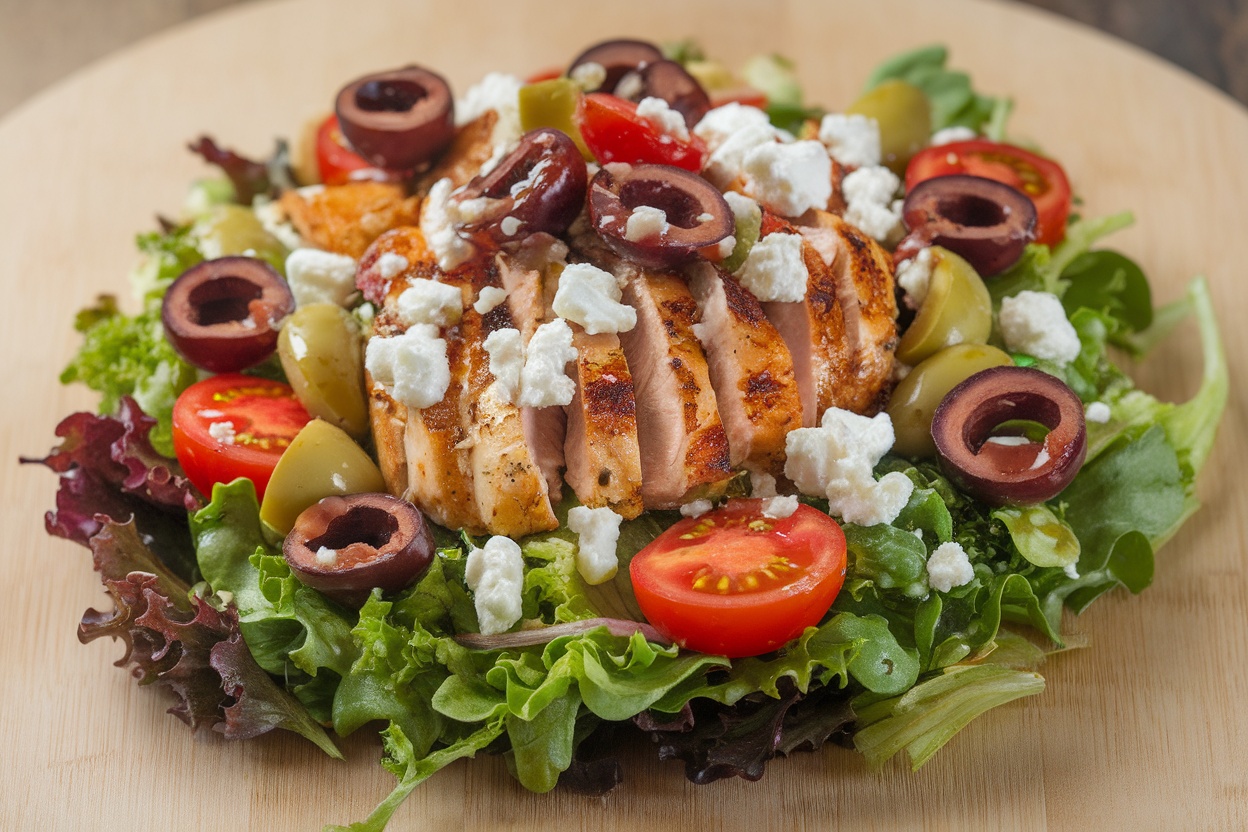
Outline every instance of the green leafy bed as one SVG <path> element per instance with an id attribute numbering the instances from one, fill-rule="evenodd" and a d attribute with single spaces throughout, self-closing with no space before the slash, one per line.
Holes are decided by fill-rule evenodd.
<path id="1" fill-rule="evenodd" d="M 850 563 L 844 588 L 824 621 L 775 654 L 732 662 L 590 627 L 539 646 L 483 651 L 461 645 L 455 634 L 477 632 L 476 612 L 464 576 L 467 541 L 445 532 L 431 568 L 415 586 L 389 598 L 376 592 L 359 611 L 342 608 L 299 582 L 262 532 L 253 486 L 246 479 L 215 488 L 209 503 L 189 512 L 189 535 L 197 568 L 166 567 L 147 513 L 135 508 L 133 523 L 106 522 L 81 534 L 119 607 L 113 619 L 83 622 L 92 635 L 117 635 L 137 644 L 158 637 L 176 650 L 131 656 L 149 682 L 162 682 L 178 693 L 190 715 L 235 737 L 279 727 L 299 732 L 337 757 L 325 727 L 341 737 L 381 720 L 385 767 L 399 780 L 392 794 L 356 829 L 381 829 L 411 789 L 449 762 L 484 750 L 503 753 L 523 786 L 545 792 L 563 780 L 592 788 L 610 787 L 620 774 L 598 746 L 606 728 L 628 722 L 657 739 L 662 757 L 684 760 L 689 777 L 702 782 L 731 774 L 757 778 L 769 758 L 836 740 L 851 744 L 875 765 L 904 750 L 917 768 L 973 718 L 991 708 L 1041 691 L 1044 650 L 1021 635 L 1029 632 L 1060 649 L 1064 608 L 1078 612 L 1115 586 L 1139 593 L 1153 580 L 1154 553 L 1197 507 L 1193 481 L 1207 458 L 1228 391 L 1227 369 L 1206 284 L 1195 279 L 1182 299 L 1154 313 L 1147 280 L 1128 257 L 1092 245 L 1132 220 L 1118 216 L 1074 222 L 1056 250 L 1033 244 L 1016 267 L 991 283 L 995 301 L 1027 288 L 1060 294 L 1083 347 L 1076 361 L 1062 367 L 1018 356 L 1065 380 L 1084 401 L 1108 404 L 1110 421 L 1088 424 L 1089 456 L 1079 476 L 1055 501 L 1028 509 L 992 509 L 958 492 L 933 464 L 886 456 L 876 472 L 900 471 L 915 483 L 914 495 L 893 524 L 868 527 L 846 526 Z M 61 378 L 85 383 L 102 393 L 101 412 L 114 414 L 132 398 L 153 421 L 136 421 L 154 449 L 170 456 L 169 414 L 175 397 L 197 377 L 160 335 L 159 300 L 172 278 L 202 257 L 192 227 L 139 238 L 148 265 L 140 272 L 141 312 L 127 317 L 108 299 L 78 317 L 85 344 Z M 627 560 L 675 519 L 655 512 L 623 525 L 620 578 L 602 587 L 585 586 L 575 568 L 575 536 L 564 530 L 525 539 L 524 620 L 530 624 L 574 622 L 601 617 L 640 618 L 627 580 Z M 1142 353 L 1189 312 L 1199 322 L 1206 364 L 1200 389 L 1190 401 L 1175 406 L 1140 392 L 1110 360 L 1110 347 Z M 965 75 L 946 70 L 944 49 L 930 48 L 893 59 L 872 76 L 872 83 L 899 76 L 929 93 L 937 127 L 959 124 L 1001 132 L 1009 103 L 974 93 Z M 975 578 L 947 593 L 930 590 L 925 565 L 930 552 L 949 540 L 963 545 Z M 784 117 L 809 110 L 790 91 Z M 176 480 L 175 463 L 146 464 Z M 122 483 L 114 490 L 144 499 L 141 489 Z M 103 419 L 81 428 L 90 443 L 89 430 L 110 430 Z M 176 521 L 185 494 L 170 499 Z"/>

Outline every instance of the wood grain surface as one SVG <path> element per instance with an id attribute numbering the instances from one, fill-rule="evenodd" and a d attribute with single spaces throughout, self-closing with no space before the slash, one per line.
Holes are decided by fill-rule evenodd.
<path id="1" fill-rule="evenodd" d="M 84 609 L 107 604 L 85 550 L 44 535 L 41 513 L 53 504 L 54 478 L 42 468 L 12 465 L 19 454 L 40 455 L 55 442 L 51 429 L 64 414 L 95 406 L 89 392 L 54 381 L 77 345 L 72 314 L 101 291 L 126 293 L 134 233 L 152 227 L 155 212 L 176 213 L 187 182 L 205 171 L 181 146 L 202 130 L 255 154 L 326 106 L 344 78 L 413 59 L 441 69 L 459 91 L 491 69 L 519 72 L 564 61 L 593 39 L 628 34 L 661 39 L 696 33 L 713 54 L 731 57 L 777 48 L 796 58 L 810 98 L 836 108 L 849 102 L 874 62 L 902 48 L 942 40 L 983 90 L 1017 98 L 1012 133 L 1035 140 L 1065 164 L 1091 215 L 1132 208 L 1139 222 L 1112 242 L 1146 267 L 1160 302 L 1176 298 L 1191 275 L 1208 274 L 1233 364 L 1228 414 L 1201 485 L 1205 507 L 1159 555 L 1155 585 L 1138 598 L 1117 591 L 1070 624 L 1090 645 L 1049 660 L 1046 693 L 981 717 L 916 774 L 898 760 L 875 773 L 855 754 L 837 748 L 776 762 L 758 784 L 734 780 L 697 788 L 640 742 L 626 749 L 626 782 L 603 799 L 524 793 L 496 757 L 456 763 L 419 788 L 397 814 L 392 829 L 799 830 L 981 829 L 1066 830 L 1097 828 L 1234 830 L 1248 828 L 1248 524 L 1244 487 L 1247 329 L 1242 245 L 1248 177 L 1248 114 L 1220 94 L 1157 60 L 1084 29 L 1022 7 L 973 1 L 774 2 L 762 27 L 754 3 L 633 1 L 603 13 L 597 4 L 514 0 L 507 5 L 357 0 L 346 14 L 331 0 L 246 5 L 149 40 L 32 100 L 0 125 L 0 280 L 7 293 L 0 335 L 6 394 L 0 404 L 0 510 L 6 538 L 0 574 L 0 829 L 309 830 L 364 817 L 393 784 L 377 765 L 377 743 L 360 735 L 342 743 L 349 762 L 333 763 L 301 740 L 278 734 L 239 744 L 191 734 L 163 710 L 170 704 L 114 667 L 120 644 L 79 645 L 74 632 Z M 1190 327 L 1136 371 L 1144 389 L 1179 399 L 1195 389 L 1201 358 Z"/>

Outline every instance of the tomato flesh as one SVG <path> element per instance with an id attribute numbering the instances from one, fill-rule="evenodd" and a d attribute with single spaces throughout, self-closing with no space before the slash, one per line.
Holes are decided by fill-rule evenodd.
<path id="1" fill-rule="evenodd" d="M 761 499 L 738 499 L 715 511 L 676 523 L 637 554 L 630 563 L 630 574 L 636 599 L 645 617 L 657 630 L 684 648 L 736 658 L 764 654 L 780 647 L 823 619 L 844 582 L 846 563 L 846 544 L 843 532 L 831 517 L 803 504 L 788 518 L 775 519 L 763 517 Z"/>
<path id="2" fill-rule="evenodd" d="M 316 160 L 322 183 L 329 185 L 340 185 L 350 181 L 354 172 L 369 169 L 373 167 L 369 162 L 350 149 L 341 131 L 336 113 L 331 114 L 321 124 L 316 133 Z"/>
<path id="3" fill-rule="evenodd" d="M 695 172 L 701 171 L 706 155 L 706 145 L 698 137 L 691 134 L 688 140 L 681 140 L 663 132 L 648 120 L 637 115 L 637 104 L 605 93 L 592 93 L 582 97 L 578 105 L 576 120 L 586 145 L 599 163 L 658 164 L 669 165 Z"/>
<path id="4" fill-rule="evenodd" d="M 1071 205 L 1071 190 L 1068 179 L 1062 167 L 1054 161 L 1018 147 L 985 139 L 974 139 L 926 148 L 914 156 L 907 167 L 905 183 L 907 192 L 924 180 L 951 174 L 966 174 L 983 177 L 1007 184 L 1027 195 L 1035 205 L 1037 212 L 1036 241 L 1053 247 L 1063 239 Z"/>
<path id="5" fill-rule="evenodd" d="M 196 383 L 185 390 L 176 401 L 172 416 L 173 439 L 176 456 L 189 479 L 204 495 L 210 495 L 213 484 L 230 482 L 240 477 L 251 479 L 261 500 L 277 461 L 298 432 L 311 418 L 290 387 L 282 383 L 238 374 L 222 374 Z M 212 426 L 227 422 L 232 426 L 231 430 Z"/>

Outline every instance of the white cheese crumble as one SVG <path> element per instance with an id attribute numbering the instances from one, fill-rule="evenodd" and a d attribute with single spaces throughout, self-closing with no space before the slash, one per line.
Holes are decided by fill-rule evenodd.
<path id="1" fill-rule="evenodd" d="M 331 303 L 344 306 L 355 290 L 356 261 L 352 257 L 311 248 L 297 248 L 288 255 L 285 266 L 286 278 L 297 306 L 303 306 L 314 303 Z"/>
<path id="2" fill-rule="evenodd" d="M 396 312 L 399 319 L 408 326 L 427 324 L 439 327 L 453 326 L 461 319 L 463 304 L 462 290 L 458 287 L 425 278 L 415 278 L 410 281 L 409 286 L 398 297 L 396 303 Z"/>
<path id="3" fill-rule="evenodd" d="M 1002 300 L 999 315 L 999 323 L 1001 334 L 1009 350 L 1064 364 L 1073 360 L 1080 354 L 1081 346 L 1077 333 L 1067 318 L 1060 299 L 1052 293 L 1026 290 Z"/>
<path id="4" fill-rule="evenodd" d="M 1087 404 L 1085 416 L 1086 421 L 1101 424 L 1108 423 L 1111 417 L 1111 411 L 1109 406 L 1103 402 L 1098 401 Z"/>
<path id="5" fill-rule="evenodd" d="M 926 566 L 929 585 L 938 592 L 948 592 L 954 588 L 969 583 L 974 577 L 973 568 L 964 549 L 957 542 L 948 542 L 940 545 L 928 558 Z"/>
<path id="6" fill-rule="evenodd" d="M 482 548 L 472 547 L 465 564 L 465 579 L 474 596 L 474 603 L 481 634 L 492 635 L 506 632 L 521 618 L 524 566 L 520 547 L 515 541 L 503 536 L 492 536 Z"/>
<path id="7" fill-rule="evenodd" d="M 409 267 L 409 261 L 402 255 L 392 252 L 384 252 L 377 260 L 375 264 L 377 270 L 381 277 L 386 280 L 390 280 L 404 271 Z"/>
<path id="8" fill-rule="evenodd" d="M 710 149 L 714 150 L 735 134 L 752 127 L 768 128 L 772 139 L 776 136 L 765 111 L 736 102 L 732 102 L 708 111 L 693 128 L 693 133 L 706 142 Z"/>
<path id="9" fill-rule="evenodd" d="M 475 120 L 488 111 L 493 110 L 498 114 L 500 122 L 514 117 L 516 124 L 516 134 L 519 136 L 518 95 L 525 82 L 516 76 L 504 73 L 489 72 L 478 83 L 469 88 L 461 98 L 455 102 L 454 112 L 457 126 L 461 126 Z"/>
<path id="10" fill-rule="evenodd" d="M 559 278 L 557 291 L 552 302 L 552 309 L 558 317 L 578 323 L 589 334 L 627 332 L 636 326 L 637 316 L 635 309 L 621 302 L 622 293 L 617 280 L 612 274 L 589 264 L 572 264 L 564 268 Z"/>
<path id="11" fill-rule="evenodd" d="M 894 198 L 901 183 L 899 178 L 885 166 L 873 166 L 858 169 L 847 174 L 842 181 L 842 191 L 846 204 L 844 219 L 878 241 L 886 241 L 897 234 L 900 229 L 901 217 L 901 201 Z"/>
<path id="12" fill-rule="evenodd" d="M 459 235 L 457 227 L 460 223 L 459 206 L 450 197 L 454 186 L 449 178 L 442 178 L 433 185 L 421 206 L 420 217 L 420 228 L 441 269 L 449 271 L 470 258 L 474 252 L 473 244 Z"/>
<path id="13" fill-rule="evenodd" d="M 664 99 L 656 97 L 645 97 L 638 103 L 636 111 L 637 116 L 648 122 L 660 132 L 660 142 L 663 136 L 687 143 L 690 137 L 684 118 L 680 113 L 670 107 Z"/>
<path id="14" fill-rule="evenodd" d="M 885 412 L 870 418 L 837 408 L 829 408 L 824 414 L 820 427 L 795 429 L 787 435 L 785 474 L 803 494 L 829 499 L 829 513 L 839 516 L 846 522 L 869 526 L 893 521 L 908 501 L 913 489 L 913 482 L 901 472 L 890 472 L 877 482 L 873 476 L 873 468 L 894 443 L 894 433 L 891 421 Z"/>
<path id="15" fill-rule="evenodd" d="M 800 235 L 781 232 L 776 232 L 763 237 L 752 246 L 745 260 L 734 275 L 743 286 L 762 302 L 800 302 L 806 295 L 809 274 L 802 253 L 803 242 Z"/>
<path id="16" fill-rule="evenodd" d="M 712 149 L 705 163 L 702 175 L 721 189 L 727 189 L 744 175 L 744 167 L 746 156 L 756 148 L 778 144 L 777 131 L 768 124 L 746 126 L 728 136 L 720 143 Z"/>
<path id="17" fill-rule="evenodd" d="M 508 294 L 506 290 L 500 287 L 490 286 L 486 286 L 481 289 L 477 299 L 473 305 L 473 309 L 479 314 L 484 315 L 491 311 L 506 300 Z"/>
<path id="18" fill-rule="evenodd" d="M 605 82 L 607 74 L 605 67 L 600 63 L 590 61 L 577 65 L 570 73 L 568 77 L 584 91 L 591 92 L 600 89 Z"/>
<path id="19" fill-rule="evenodd" d="M 681 515 L 687 518 L 696 518 L 713 510 L 714 505 L 709 499 L 697 499 L 681 506 L 680 511 Z"/>
<path id="20" fill-rule="evenodd" d="M 290 250 L 306 247 L 307 243 L 293 226 L 285 210 L 278 201 L 269 199 L 261 195 L 257 195 L 253 204 L 253 211 L 265 230 Z"/>
<path id="21" fill-rule="evenodd" d="M 617 543 L 623 517 L 607 507 L 591 508 L 583 506 L 575 506 L 569 510 L 567 521 L 569 530 L 578 535 L 577 570 L 589 585 L 600 585 L 614 577 L 618 570 Z"/>
<path id="22" fill-rule="evenodd" d="M 669 226 L 665 212 L 661 209 L 646 205 L 640 205 L 633 209 L 626 222 L 624 239 L 635 242 L 659 238 L 668 230 Z"/>
<path id="23" fill-rule="evenodd" d="M 339 551 L 325 546 L 320 546 L 315 554 L 315 561 L 319 566 L 331 567 L 336 565 L 339 555 Z"/>
<path id="24" fill-rule="evenodd" d="M 575 383 L 565 372 L 566 363 L 577 360 L 577 350 L 572 346 L 573 334 L 565 320 L 558 318 L 537 327 L 526 347 L 525 361 L 521 374 L 518 404 L 523 407 L 534 407 L 565 406 L 571 403 L 575 390 Z"/>
<path id="25" fill-rule="evenodd" d="M 776 478 L 767 472 L 750 471 L 751 492 L 752 497 L 768 498 L 777 496 L 776 485 Z"/>
<path id="26" fill-rule="evenodd" d="M 500 222 L 500 229 L 505 236 L 515 236 L 524 222 L 513 216 L 505 216 Z"/>
<path id="27" fill-rule="evenodd" d="M 726 259 L 732 255 L 736 247 L 736 238 L 732 234 L 717 243 L 717 252 L 721 260 Z"/>
<path id="28" fill-rule="evenodd" d="M 796 495 L 779 495 L 773 497 L 765 498 L 762 503 L 762 513 L 765 518 L 772 519 L 785 519 L 795 513 L 800 504 Z"/>
<path id="29" fill-rule="evenodd" d="M 210 436 L 219 443 L 225 445 L 232 445 L 235 443 L 236 433 L 233 423 L 229 421 L 216 421 L 209 424 L 208 431 Z"/>
<path id="30" fill-rule="evenodd" d="M 956 142 L 965 141 L 977 138 L 979 134 L 969 127 L 958 125 L 941 129 L 932 134 L 929 141 L 929 146 L 939 146 Z"/>
<path id="31" fill-rule="evenodd" d="M 879 127 L 876 119 L 858 114 L 826 114 L 821 121 L 818 138 L 827 147 L 831 157 L 844 166 L 852 168 L 861 168 L 879 165 L 881 161 L 881 144 Z"/>
<path id="32" fill-rule="evenodd" d="M 415 325 L 398 336 L 369 338 L 366 349 L 365 365 L 375 384 L 380 386 L 395 400 L 410 407 L 421 408 L 429 407 L 442 399 L 451 383 L 446 341 L 439 337 L 437 329 L 430 325 Z"/>
<path id="33" fill-rule="evenodd" d="M 915 256 L 902 262 L 896 273 L 896 282 L 905 292 L 904 301 L 909 308 L 917 310 L 925 300 L 929 290 L 933 266 L 932 247 L 925 247 Z"/>
<path id="34" fill-rule="evenodd" d="M 745 178 L 745 192 L 783 216 L 796 217 L 813 208 L 826 208 L 832 194 L 831 161 L 826 148 L 820 142 L 808 140 L 789 143 L 768 143 L 758 145 L 745 154 L 742 167 Z"/>
<path id="35" fill-rule="evenodd" d="M 518 395 L 521 373 L 524 363 L 524 346 L 521 333 L 516 328 L 503 328 L 492 331 L 486 338 L 483 345 L 489 356 L 489 368 L 496 382 L 499 398 L 506 402 L 514 402 Z"/>

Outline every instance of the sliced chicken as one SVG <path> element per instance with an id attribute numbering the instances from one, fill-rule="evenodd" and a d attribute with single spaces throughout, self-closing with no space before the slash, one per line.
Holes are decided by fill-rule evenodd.
<path id="1" fill-rule="evenodd" d="M 851 224 L 829 212 L 813 211 L 806 217 L 813 223 L 799 227 L 800 232 L 815 248 L 824 264 L 830 267 L 837 286 L 837 298 L 842 308 L 847 340 L 853 355 L 853 372 L 841 385 L 840 398 L 847 404 L 838 405 L 858 412 L 873 413 L 885 406 L 891 387 L 894 351 L 898 341 L 896 325 L 897 310 L 891 257 L 879 244 Z"/>
<path id="2" fill-rule="evenodd" d="M 430 170 L 419 178 L 415 191 L 425 195 L 435 182 L 443 178 L 451 179 L 453 187 L 457 188 L 465 184 L 479 174 L 485 164 L 494 154 L 494 143 L 493 136 L 499 115 L 493 110 L 487 110 L 479 117 L 458 128 L 451 144 Z"/>
<path id="3" fill-rule="evenodd" d="M 731 465 L 780 476 L 784 470 L 786 433 L 802 425 L 802 404 L 789 349 L 773 324 L 767 318 L 759 301 L 734 279 L 704 260 L 687 268 L 690 286 L 701 316 L 696 328 L 704 349 L 720 415 L 728 440 Z"/>
<path id="4" fill-rule="evenodd" d="M 362 181 L 314 189 L 289 190 L 281 196 L 280 206 L 298 233 L 313 246 L 359 259 L 378 236 L 389 230 L 403 226 L 415 225 L 419 214 L 419 199 L 406 196 L 400 184 Z"/>

